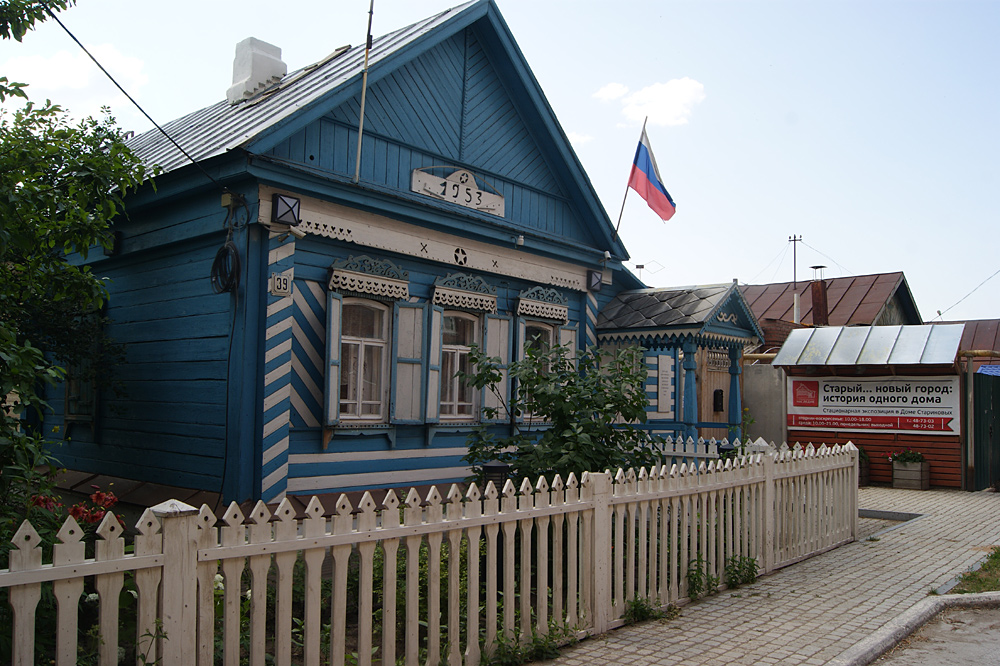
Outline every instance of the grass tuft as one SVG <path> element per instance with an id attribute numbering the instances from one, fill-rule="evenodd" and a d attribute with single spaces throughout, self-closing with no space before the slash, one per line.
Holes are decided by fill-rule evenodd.
<path id="1" fill-rule="evenodd" d="M 949 592 L 954 593 L 975 593 L 1000 590 L 1000 547 L 994 547 L 989 554 L 979 569 L 962 573 L 957 586 Z"/>

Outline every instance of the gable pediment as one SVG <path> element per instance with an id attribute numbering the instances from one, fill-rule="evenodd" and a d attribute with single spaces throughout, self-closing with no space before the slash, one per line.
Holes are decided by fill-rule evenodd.
<path id="1" fill-rule="evenodd" d="M 473 23 L 386 71 L 372 70 L 366 100 L 360 180 L 448 214 L 465 213 L 455 204 L 413 188 L 414 171 L 429 171 L 438 179 L 460 170 L 473 174 L 481 191 L 502 198 L 502 218 L 513 231 L 538 233 L 552 242 L 626 255 L 618 240 L 612 240 L 610 222 L 576 164 L 567 163 L 551 145 L 566 138 L 539 131 L 543 124 L 532 119 L 540 113 L 536 102 L 524 90 L 524 81 L 515 84 L 516 68 L 495 52 L 496 47 L 479 37 L 486 29 Z M 361 98 L 360 91 L 350 97 L 335 99 L 328 111 L 268 150 L 272 156 L 342 178 L 354 176 Z M 495 205 L 487 213 L 495 214 Z"/>

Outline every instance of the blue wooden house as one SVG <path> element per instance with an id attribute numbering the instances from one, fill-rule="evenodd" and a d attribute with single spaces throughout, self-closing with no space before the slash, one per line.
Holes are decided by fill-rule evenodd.
<path id="1" fill-rule="evenodd" d="M 73 382 L 50 398 L 56 412 L 45 425 L 61 427 L 66 440 L 55 454 L 70 469 L 215 494 L 229 501 L 458 481 L 468 476 L 465 440 L 496 397 L 472 390 L 456 377 L 474 344 L 509 364 L 532 339 L 579 347 L 598 343 L 598 312 L 621 292 L 644 287 L 621 263 L 629 258 L 578 159 L 493 0 L 476 0 L 374 40 L 364 81 L 365 47 L 345 47 L 313 65 L 289 73 L 275 47 L 251 38 L 237 46 L 233 83 L 225 100 L 164 125 L 170 139 L 155 131 L 134 138 L 131 145 L 146 162 L 163 168 L 155 184 L 130 197 L 112 256 L 92 259 L 94 272 L 108 278 L 110 335 L 127 345 L 127 361 L 117 372 L 125 390 L 121 396 L 94 396 Z M 504 414 L 495 427 L 510 427 Z"/>

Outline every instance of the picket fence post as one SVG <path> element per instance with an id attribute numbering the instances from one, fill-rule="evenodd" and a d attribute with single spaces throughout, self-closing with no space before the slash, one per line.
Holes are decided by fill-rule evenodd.
<path id="1" fill-rule="evenodd" d="M 850 511 L 849 517 L 851 528 L 851 539 L 856 541 L 859 533 L 859 520 L 858 505 L 857 480 L 859 476 L 860 458 L 860 453 L 856 446 L 850 440 L 843 447 L 851 452 L 853 460 L 853 471 L 851 484 L 848 494 L 850 498 L 848 511 Z"/>
<path id="2" fill-rule="evenodd" d="M 594 515 L 593 522 L 593 557 L 592 562 L 593 616 L 593 630 L 596 635 L 608 632 L 612 609 L 611 586 L 612 536 L 611 475 L 607 472 L 601 473 L 589 473 L 584 484 L 585 492 L 584 497 L 592 502 Z"/>
<path id="3" fill-rule="evenodd" d="M 763 549 L 763 573 L 770 573 L 774 570 L 775 556 L 775 469 L 776 465 L 774 457 L 768 453 L 763 453 L 762 458 L 764 472 L 763 507 L 764 518 Z"/>
<path id="4" fill-rule="evenodd" d="M 195 663 L 197 643 L 193 638 L 197 636 L 197 543 L 199 509 L 177 500 L 168 500 L 151 508 L 154 515 L 160 520 L 163 547 L 162 608 L 162 630 L 165 636 L 162 646 L 163 665 L 170 666 Z"/>

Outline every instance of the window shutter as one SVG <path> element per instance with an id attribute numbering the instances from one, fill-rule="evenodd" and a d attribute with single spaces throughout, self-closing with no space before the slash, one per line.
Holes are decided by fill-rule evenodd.
<path id="1" fill-rule="evenodd" d="M 327 298 L 326 390 L 324 409 L 324 423 L 328 426 L 338 425 L 339 419 L 340 384 L 342 297 L 339 293 L 328 291 Z"/>
<path id="2" fill-rule="evenodd" d="M 394 306 L 394 316 L 392 358 L 391 402 L 390 411 L 392 423 L 422 423 L 424 410 L 424 370 L 425 348 L 424 331 L 426 320 L 426 305 L 397 302 Z"/>
<path id="3" fill-rule="evenodd" d="M 526 323 L 523 317 L 516 317 L 516 324 L 517 334 L 516 339 L 517 341 L 515 354 L 515 358 L 518 362 L 524 359 L 524 347 L 527 341 L 526 338 Z"/>
<path id="4" fill-rule="evenodd" d="M 499 398 L 490 388 L 484 388 L 481 397 L 481 404 L 485 407 L 495 408 L 500 410 L 496 418 L 489 419 L 483 414 L 483 420 L 487 422 L 507 422 L 509 415 L 506 410 L 509 396 L 510 384 L 508 369 L 511 357 L 511 336 L 512 320 L 510 316 L 488 314 L 486 318 L 484 336 L 484 346 L 486 355 L 490 357 L 499 357 L 500 361 L 499 368 L 502 376 L 502 380 L 497 387 Z"/>
<path id="5" fill-rule="evenodd" d="M 439 306 L 431 306 L 427 312 L 428 322 L 427 327 L 429 335 L 426 336 L 427 353 L 426 418 L 426 423 L 438 423 L 440 419 L 440 394 L 442 342 L 443 308 Z"/>
<path id="6" fill-rule="evenodd" d="M 578 346 L 578 329 L 576 324 L 572 325 L 559 327 L 558 337 L 559 336 L 559 345 L 568 347 L 569 351 L 566 358 L 575 359 Z"/>

